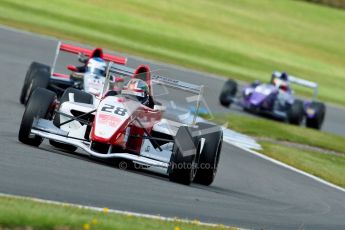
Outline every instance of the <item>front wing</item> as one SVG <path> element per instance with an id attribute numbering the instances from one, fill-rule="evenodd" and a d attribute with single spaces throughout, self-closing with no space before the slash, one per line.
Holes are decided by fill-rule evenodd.
<path id="1" fill-rule="evenodd" d="M 116 153 L 112 153 L 114 152 L 104 154 L 100 153 L 94 151 L 90 148 L 91 144 L 89 141 L 81 139 L 68 136 L 68 132 L 62 130 L 53 125 L 52 121 L 47 120 L 43 119 L 39 119 L 34 121 L 32 126 L 31 133 L 48 139 L 68 144 L 81 148 L 83 150 L 91 156 L 98 158 L 108 159 L 111 158 L 116 158 L 129 160 L 139 164 L 156 167 L 166 168 L 167 169 L 169 165 L 169 162 L 166 162 L 157 160 L 143 156 L 136 155 L 129 153 L 122 153 L 124 152 Z"/>

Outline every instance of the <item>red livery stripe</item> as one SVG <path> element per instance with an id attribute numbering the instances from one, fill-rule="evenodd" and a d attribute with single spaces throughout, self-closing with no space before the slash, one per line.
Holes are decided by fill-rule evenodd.
<path id="1" fill-rule="evenodd" d="M 53 77 L 58 77 L 61 78 L 68 79 L 71 77 L 69 75 L 58 73 L 53 73 Z"/>

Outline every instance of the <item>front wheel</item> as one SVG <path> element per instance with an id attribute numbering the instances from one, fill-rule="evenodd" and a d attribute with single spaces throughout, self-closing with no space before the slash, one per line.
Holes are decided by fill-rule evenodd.
<path id="1" fill-rule="evenodd" d="M 178 130 L 177 134 L 175 138 L 175 143 L 173 148 L 173 152 L 171 158 L 169 172 L 169 178 L 171 181 L 187 185 L 191 184 L 195 177 L 197 168 L 198 158 L 197 148 L 195 144 L 195 140 L 192 135 L 190 128 L 185 126 L 181 126 Z"/>
<path id="2" fill-rule="evenodd" d="M 20 127 L 18 138 L 20 142 L 30 145 L 34 146 L 38 146 L 42 143 L 43 138 L 39 136 L 31 134 L 31 130 L 34 119 L 37 118 L 51 119 L 55 108 L 57 97 L 55 93 L 46 89 L 38 88 L 32 94 L 28 102 L 23 115 Z"/>
<path id="3" fill-rule="evenodd" d="M 205 185 L 210 185 L 214 181 L 217 171 L 220 157 L 221 153 L 223 138 L 223 132 L 220 127 L 215 125 L 204 123 L 197 123 L 198 128 L 196 130 L 198 133 L 198 138 L 204 138 L 205 142 L 202 151 L 200 155 L 198 168 L 195 179 L 195 182 Z"/>
<path id="4" fill-rule="evenodd" d="M 321 129 L 325 117 L 326 111 L 326 107 L 324 103 L 316 102 L 312 102 L 307 109 L 307 113 L 306 124 L 307 127 L 317 129 Z M 308 109 L 313 110 L 311 111 L 315 114 L 314 115 L 309 117 L 308 114 Z"/>
<path id="5" fill-rule="evenodd" d="M 288 121 L 290 124 L 299 125 L 302 123 L 304 114 L 304 107 L 303 102 L 299 100 L 295 100 L 291 106 L 288 112 Z"/>
<path id="6" fill-rule="evenodd" d="M 28 84 L 28 88 L 27 88 L 24 100 L 25 102 L 23 103 L 26 103 L 29 99 L 32 93 L 38 88 L 43 88 L 47 89 L 49 84 L 50 78 L 50 72 L 47 72 L 46 69 L 37 69 L 37 70 L 32 72 L 32 76 L 30 81 Z"/>
<path id="7" fill-rule="evenodd" d="M 38 71 L 42 71 L 45 72 L 50 73 L 50 67 L 41 63 L 36 62 L 32 62 L 30 65 L 28 70 L 27 71 L 24 81 L 21 91 L 20 98 L 20 103 L 22 104 L 26 104 L 29 97 L 30 92 L 28 92 L 28 90 L 30 87 L 30 85 L 34 76 L 36 75 Z"/>

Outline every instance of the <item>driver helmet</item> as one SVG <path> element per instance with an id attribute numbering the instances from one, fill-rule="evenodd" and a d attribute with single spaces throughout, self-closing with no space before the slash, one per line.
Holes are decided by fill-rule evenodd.
<path id="1" fill-rule="evenodd" d="M 287 92 L 289 90 L 289 86 L 288 75 L 286 72 L 282 72 L 280 76 L 274 79 L 274 85 L 279 89 L 285 92 Z"/>
<path id="2" fill-rule="evenodd" d="M 288 74 L 286 72 L 282 72 L 279 78 L 282 80 L 287 81 L 288 81 Z"/>
<path id="3" fill-rule="evenodd" d="M 133 78 L 124 86 L 122 91 L 121 92 L 125 97 L 133 99 L 138 101 L 142 104 L 146 106 L 148 106 L 149 102 L 149 88 L 146 82 L 140 79 Z"/>
<path id="4" fill-rule="evenodd" d="M 105 76 L 106 68 L 107 64 L 106 63 L 103 59 L 98 57 L 90 58 L 87 64 L 86 72 L 89 73 L 94 74 L 100 76 Z"/>

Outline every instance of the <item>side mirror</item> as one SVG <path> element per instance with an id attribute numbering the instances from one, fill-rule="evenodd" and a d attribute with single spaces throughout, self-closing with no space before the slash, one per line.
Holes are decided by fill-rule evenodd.
<path id="1" fill-rule="evenodd" d="M 77 72 L 78 70 L 76 66 L 72 65 L 67 65 L 67 69 L 73 72 Z"/>
<path id="2" fill-rule="evenodd" d="M 87 64 L 88 58 L 84 53 L 83 53 L 79 53 L 78 56 L 78 61 L 85 64 L 86 62 Z"/>

